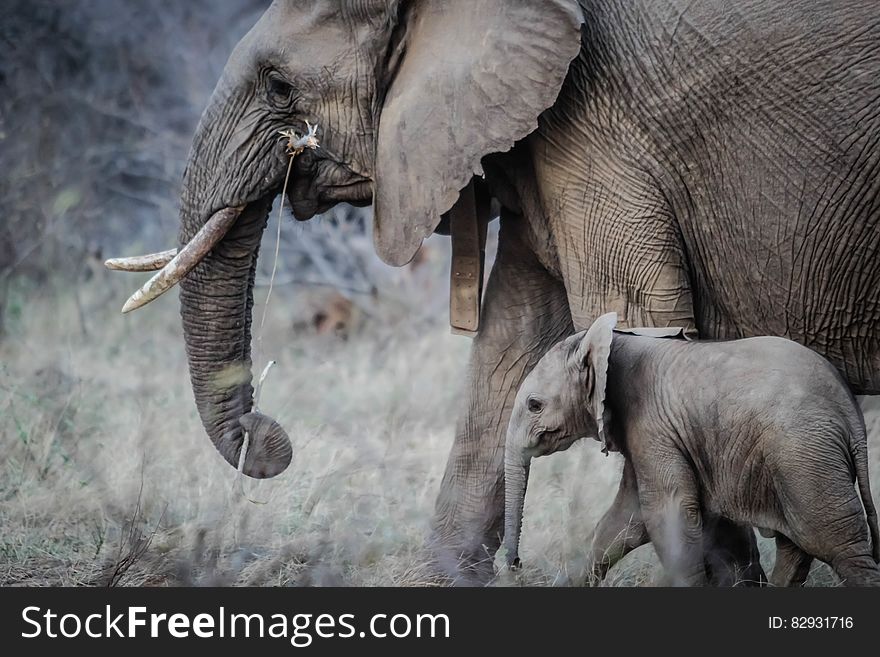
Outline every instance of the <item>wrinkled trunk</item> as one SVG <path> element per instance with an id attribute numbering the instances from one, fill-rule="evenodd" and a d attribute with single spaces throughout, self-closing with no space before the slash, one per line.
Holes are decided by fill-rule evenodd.
<path id="1" fill-rule="evenodd" d="M 519 565 L 518 552 L 524 507 L 524 501 L 527 487 L 529 471 L 529 462 L 523 458 L 522 450 L 514 445 L 515 441 L 509 440 L 505 452 L 505 529 L 503 545 L 506 550 L 508 565 L 515 567 Z"/>
<path id="2" fill-rule="evenodd" d="M 249 432 L 250 441 L 243 470 L 249 476 L 260 478 L 275 476 L 286 468 L 291 458 L 290 442 L 280 426 L 268 418 L 251 414 L 253 392 L 250 350 L 254 276 L 261 237 L 266 225 L 272 199 L 268 197 L 249 203 L 226 235 L 181 283 L 180 301 L 187 355 L 194 396 L 203 425 L 218 451 L 234 467 L 238 467 L 246 428 Z M 184 180 L 181 209 L 180 246 L 187 244 L 209 217 L 227 202 L 230 206 L 235 199 L 219 199 L 217 189 L 236 188 L 235 182 L 213 180 L 220 170 L 229 168 L 219 161 L 222 141 L 212 133 L 228 126 L 229 116 L 213 116 L 209 107 L 195 136 Z"/>

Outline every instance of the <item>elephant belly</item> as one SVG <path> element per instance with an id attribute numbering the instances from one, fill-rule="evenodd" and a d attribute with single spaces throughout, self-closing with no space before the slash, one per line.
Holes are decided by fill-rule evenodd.
<path id="1" fill-rule="evenodd" d="M 836 178 L 833 171 L 797 171 L 789 168 L 783 180 L 778 171 L 768 169 L 758 174 L 753 191 L 731 186 L 729 181 L 708 177 L 703 183 L 712 198 L 694 212 L 680 209 L 685 247 L 692 269 L 696 322 L 700 335 L 712 339 L 730 339 L 766 335 L 783 336 L 807 346 L 833 362 L 857 394 L 880 394 L 880 177 L 870 187 L 857 180 L 848 181 L 848 193 L 834 200 L 827 191 Z M 749 160 L 740 153 L 731 157 L 730 170 L 745 170 Z M 807 191 L 792 193 L 792 177 L 798 183 L 796 188 Z M 872 157 L 880 167 L 880 147 Z"/>
<path id="2" fill-rule="evenodd" d="M 716 28 L 714 22 L 704 22 L 695 8 L 691 28 L 678 34 L 674 52 L 658 52 L 658 83 L 671 90 L 672 102 L 661 105 L 661 115 L 655 115 L 654 140 L 642 154 L 676 221 L 690 276 L 699 334 L 715 339 L 770 335 L 785 336 L 817 351 L 834 363 L 857 393 L 880 393 L 880 139 L 880 57 L 880 37 L 875 29 L 854 38 L 855 27 L 869 17 L 865 10 L 841 2 L 823 6 L 822 33 L 811 34 L 812 24 L 795 13 L 771 11 L 771 3 L 754 1 L 754 12 L 769 10 L 765 21 L 749 20 L 750 10 L 731 17 L 728 38 L 707 49 L 704 36 Z M 679 66 L 689 53 L 700 55 L 689 71 Z M 630 105 L 633 113 L 652 105 L 647 98 Z M 781 45 L 769 51 L 770 41 Z"/>
<path id="3" fill-rule="evenodd" d="M 708 494 L 702 488 L 704 511 L 710 515 L 724 517 L 741 524 L 759 528 L 764 536 L 777 532 L 787 536 L 789 530 L 782 505 L 773 489 L 751 489 L 741 488 L 729 491 L 722 497 L 715 496 Z"/>

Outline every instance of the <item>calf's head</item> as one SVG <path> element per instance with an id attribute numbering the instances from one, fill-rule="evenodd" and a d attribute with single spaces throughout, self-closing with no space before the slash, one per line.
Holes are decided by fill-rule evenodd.
<path id="1" fill-rule="evenodd" d="M 588 331 L 578 333 L 555 345 L 538 363 L 522 384 L 517 394 L 507 432 L 505 451 L 505 529 L 504 545 L 509 566 L 518 566 L 518 550 L 525 496 L 531 459 L 567 449 L 581 437 L 591 437 L 605 441 L 603 417 L 606 379 L 614 326 L 617 320 L 616 313 L 609 313 L 597 319 Z"/>

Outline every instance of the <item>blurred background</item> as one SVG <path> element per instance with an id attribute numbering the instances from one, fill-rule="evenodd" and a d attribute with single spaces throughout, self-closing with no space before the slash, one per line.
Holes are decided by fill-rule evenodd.
<path id="1" fill-rule="evenodd" d="M 295 223 L 285 209 L 275 286 L 257 358 L 278 360 L 261 403 L 290 428 L 298 456 L 284 476 L 270 482 L 239 482 L 211 447 L 198 421 L 189 385 L 175 293 L 166 295 L 143 313 L 122 317 L 120 306 L 148 275 L 111 273 L 101 263 L 109 257 L 161 250 L 176 246 L 178 193 L 191 136 L 230 51 L 268 5 L 268 0 L 118 1 L 1 0 L 0 11 L 0 193 L 5 209 L 0 225 L 0 521 L 0 584 L 52 584 L 347 583 L 418 583 L 428 581 L 423 544 L 449 445 L 470 340 L 450 336 L 447 323 L 449 240 L 433 237 L 410 266 L 397 270 L 381 264 L 372 249 L 370 210 L 342 206 L 305 224 Z M 263 313 L 276 243 L 277 204 L 264 240 L 256 293 L 256 318 Z"/>
<path id="2" fill-rule="evenodd" d="M 460 407 L 470 339 L 450 335 L 448 324 L 449 244 L 445 237 L 429 238 L 412 264 L 396 270 L 379 262 L 372 249 L 370 211 L 344 206 L 302 225 L 283 213 L 279 266 L 256 360 L 277 360 L 261 398 L 261 406 L 289 430 L 294 446 L 294 463 L 280 478 L 241 482 L 210 445 L 196 415 L 185 362 L 176 293 L 126 317 L 118 309 L 148 275 L 106 272 L 103 259 L 176 247 L 178 191 L 191 135 L 230 51 L 269 3 L 265 0 L 81 0 L 0 0 L 0 301 L 0 585 L 414 585 L 437 584 L 423 547 Z M 525 519 L 521 584 L 567 583 L 580 574 L 592 529 L 612 499 L 622 464 L 589 444 L 537 462 L 532 469 Z M 650 546 L 637 550 L 610 573 L 609 586 L 651 583 L 658 572 Z M 264 238 L 257 283 L 255 318 L 263 314 L 276 237 L 277 205 Z M 835 582 L 827 567 L 814 567 L 813 583 Z M 876 433 L 880 413 L 868 416 Z M 761 546 L 772 561 L 771 544 Z"/>
<path id="3" fill-rule="evenodd" d="M 3 274 L 40 276 L 43 269 L 69 274 L 79 269 L 88 256 L 99 260 L 102 251 L 163 244 L 173 241 L 176 229 L 175 198 L 189 141 L 203 106 L 232 46 L 254 21 L 267 3 L 257 0 L 239 0 L 225 3 L 164 1 L 120 3 L 104 0 L 81 2 L 5 0 L 0 7 L 0 37 L 3 49 L 0 77 L 2 191 L 7 205 L 1 236 Z"/>

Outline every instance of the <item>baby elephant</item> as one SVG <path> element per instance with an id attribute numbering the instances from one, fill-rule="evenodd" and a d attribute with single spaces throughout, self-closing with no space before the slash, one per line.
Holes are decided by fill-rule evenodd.
<path id="1" fill-rule="evenodd" d="M 580 437 L 594 437 L 607 449 L 622 452 L 626 460 L 620 492 L 597 529 L 593 555 L 599 577 L 607 570 L 609 561 L 650 540 L 674 585 L 700 585 L 706 582 L 702 540 L 702 523 L 721 517 L 759 528 L 777 537 L 777 563 L 770 581 L 775 585 L 803 584 L 813 557 L 830 564 L 847 585 L 880 585 L 880 537 L 868 480 L 866 432 L 860 409 L 836 370 L 819 355 L 791 341 L 771 336 L 723 342 L 697 342 L 614 331 L 617 317 L 613 312 L 599 318 L 592 327 L 557 344 L 541 359 L 518 391 L 506 438 L 506 524 L 504 544 L 510 566 L 516 563 L 530 459 L 569 448 Z M 860 499 L 852 484 L 857 480 Z"/>

